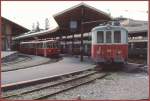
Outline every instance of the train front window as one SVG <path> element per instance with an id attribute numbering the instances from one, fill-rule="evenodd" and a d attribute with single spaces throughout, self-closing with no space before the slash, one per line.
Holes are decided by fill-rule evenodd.
<path id="1" fill-rule="evenodd" d="M 112 41 L 111 35 L 111 31 L 106 31 L 106 43 L 111 43 Z"/>
<path id="2" fill-rule="evenodd" d="M 104 41 L 104 32 L 102 31 L 98 31 L 97 34 L 97 43 L 103 43 Z"/>
<path id="3" fill-rule="evenodd" d="M 114 31 L 114 43 L 121 43 L 121 31 Z"/>
<path id="4" fill-rule="evenodd" d="M 51 48 L 51 43 L 48 42 L 47 44 L 47 48 Z"/>

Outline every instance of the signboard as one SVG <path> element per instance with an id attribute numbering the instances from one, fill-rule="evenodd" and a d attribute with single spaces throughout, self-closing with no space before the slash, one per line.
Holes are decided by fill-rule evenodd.
<path id="1" fill-rule="evenodd" d="M 77 29 L 77 21 L 70 21 L 70 29 Z"/>

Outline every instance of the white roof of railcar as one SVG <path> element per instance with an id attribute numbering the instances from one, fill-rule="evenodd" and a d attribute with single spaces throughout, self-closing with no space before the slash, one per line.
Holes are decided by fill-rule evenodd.
<path id="1" fill-rule="evenodd" d="M 55 42 L 57 40 L 50 40 L 38 41 L 35 40 L 35 41 L 22 42 L 19 44 L 23 44 L 32 43 L 42 43 L 51 42 Z"/>
<path id="2" fill-rule="evenodd" d="M 109 27 L 111 31 L 112 29 L 117 30 L 121 29 L 124 30 L 128 31 L 128 30 L 121 26 L 108 25 L 101 25 L 103 26 L 99 25 L 99 26 L 93 28 L 92 31 L 99 30 L 110 30 L 108 29 Z"/>

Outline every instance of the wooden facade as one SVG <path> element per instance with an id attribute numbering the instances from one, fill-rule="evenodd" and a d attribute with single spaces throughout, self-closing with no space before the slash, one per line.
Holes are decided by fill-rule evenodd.
<path id="1" fill-rule="evenodd" d="M 1 18 L 2 26 L 1 24 L 2 28 L 2 36 L 1 34 L 2 40 L 1 44 L 2 50 L 3 51 L 8 51 L 13 49 L 12 45 L 13 45 L 12 41 L 12 37 L 16 36 L 22 33 L 29 31 L 29 30 L 11 21 L 3 17 Z"/>

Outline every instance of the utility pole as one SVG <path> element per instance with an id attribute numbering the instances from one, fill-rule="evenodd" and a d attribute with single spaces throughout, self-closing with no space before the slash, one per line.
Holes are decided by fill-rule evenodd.
<path id="1" fill-rule="evenodd" d="M 80 53 L 80 61 L 83 62 L 83 22 L 84 10 L 82 6 L 81 15 L 81 40 Z"/>

